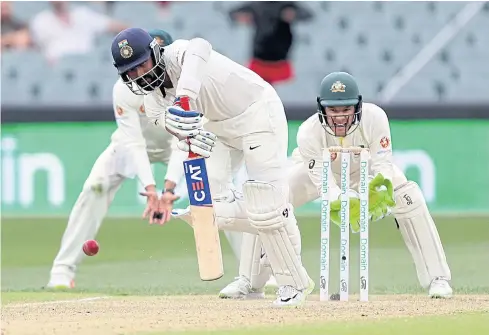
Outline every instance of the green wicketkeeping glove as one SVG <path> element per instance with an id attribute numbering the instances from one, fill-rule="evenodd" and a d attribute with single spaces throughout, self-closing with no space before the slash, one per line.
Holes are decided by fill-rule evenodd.
<path id="1" fill-rule="evenodd" d="M 393 194 L 393 189 L 392 182 L 384 177 L 380 172 L 375 177 L 375 178 L 370 181 L 369 186 L 369 211 L 371 223 L 379 220 L 390 214 L 391 210 L 395 205 Z"/>
<path id="2" fill-rule="evenodd" d="M 351 229 L 355 233 L 359 231 L 360 227 L 359 225 L 360 209 L 360 201 L 356 192 L 350 190 L 350 210 L 349 221 Z M 341 199 L 330 202 L 330 218 L 332 222 L 341 227 Z"/>
<path id="3" fill-rule="evenodd" d="M 369 216 L 371 223 L 379 220 L 390 214 L 391 210 L 395 205 L 395 202 L 393 198 L 393 189 L 392 182 L 388 179 L 384 178 L 382 174 L 379 173 L 375 178 L 370 181 L 369 186 Z M 350 190 L 350 213 L 349 221 L 352 232 L 357 233 L 360 229 L 360 202 L 358 193 L 354 191 Z M 341 201 L 339 198 L 338 200 L 332 201 L 330 205 L 330 213 L 331 221 L 341 227 Z"/>

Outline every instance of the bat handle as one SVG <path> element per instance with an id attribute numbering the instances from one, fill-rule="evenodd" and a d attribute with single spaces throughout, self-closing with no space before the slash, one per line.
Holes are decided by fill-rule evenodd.
<path id="1" fill-rule="evenodd" d="M 197 154 L 191 151 L 189 151 L 188 158 L 190 159 L 194 158 L 198 158 L 201 157 Z M 187 140 L 186 140 L 189 146 L 190 149 L 190 144 L 189 139 L 188 137 Z"/>
<path id="2" fill-rule="evenodd" d="M 190 105 L 189 98 L 187 97 L 180 97 L 180 105 L 185 111 L 189 111 L 190 109 Z M 188 159 L 201 157 L 199 155 L 189 151 Z M 189 138 L 187 138 L 187 142 L 189 145 L 189 149 L 190 147 L 190 145 Z"/>

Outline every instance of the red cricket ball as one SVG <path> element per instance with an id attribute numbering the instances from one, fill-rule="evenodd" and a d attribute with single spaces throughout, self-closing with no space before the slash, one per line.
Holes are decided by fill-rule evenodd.
<path id="1" fill-rule="evenodd" d="M 93 240 L 88 240 L 83 244 L 83 248 L 82 248 L 85 254 L 89 256 L 93 256 L 97 254 L 99 250 L 99 245 L 97 241 Z"/>

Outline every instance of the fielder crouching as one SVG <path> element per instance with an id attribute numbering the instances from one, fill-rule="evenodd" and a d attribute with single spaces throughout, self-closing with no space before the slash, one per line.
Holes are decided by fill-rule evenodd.
<path id="1" fill-rule="evenodd" d="M 120 187 L 126 179 L 137 177 L 146 190 L 148 198 L 144 215 L 149 216 L 150 223 L 162 224 L 169 220 L 173 202 L 179 197 L 174 194 L 175 185 L 183 178 L 183 171 L 182 162 L 186 157 L 185 153 L 177 149 L 177 141 L 171 134 L 157 130 L 149 122 L 145 112 L 142 95 L 135 95 L 120 78 L 113 86 L 113 110 L 117 124 L 117 128 L 112 135 L 110 144 L 100 155 L 97 159 L 70 214 L 68 224 L 62 238 L 60 249 L 53 263 L 47 288 L 73 288 L 76 270 L 83 257 L 82 246 L 86 240 L 95 238 L 110 205 Z M 168 168 L 165 178 L 165 188 L 161 197 L 156 194 L 155 182 L 150 163 L 155 162 L 166 164 Z M 151 30 L 150 35 L 163 46 L 169 44 L 173 41 L 167 32 L 160 30 Z M 161 215 L 155 217 L 156 212 Z"/>

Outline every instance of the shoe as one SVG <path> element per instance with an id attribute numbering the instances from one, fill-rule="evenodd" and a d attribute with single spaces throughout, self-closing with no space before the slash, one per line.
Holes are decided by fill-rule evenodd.
<path id="1" fill-rule="evenodd" d="M 453 291 L 447 279 L 443 277 L 435 277 L 430 284 L 429 295 L 432 298 L 440 298 L 444 299 L 451 298 L 453 294 Z"/>
<path id="2" fill-rule="evenodd" d="M 50 280 L 46 287 L 48 289 L 63 290 L 72 289 L 76 286 L 75 285 L 74 279 L 67 275 L 63 274 L 56 274 L 51 276 Z"/>
<path id="3" fill-rule="evenodd" d="M 234 281 L 221 290 L 219 294 L 219 298 L 224 299 L 264 299 L 265 295 L 262 289 L 252 289 L 249 279 L 243 276 L 239 276 L 241 277 L 236 277 Z"/>
<path id="4" fill-rule="evenodd" d="M 272 304 L 277 307 L 298 307 L 302 305 L 305 301 L 308 295 L 311 294 L 315 286 L 314 281 L 309 277 L 309 287 L 303 290 L 299 290 L 292 286 L 288 285 L 279 287 L 277 294 L 278 295 L 277 299 Z"/>

